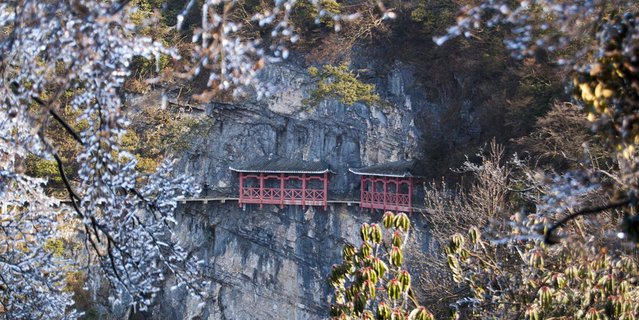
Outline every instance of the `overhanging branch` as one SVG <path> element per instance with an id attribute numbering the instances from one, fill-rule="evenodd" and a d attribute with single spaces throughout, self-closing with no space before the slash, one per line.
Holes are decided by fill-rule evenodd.
<path id="1" fill-rule="evenodd" d="M 552 236 L 553 231 L 562 226 L 568 222 L 580 216 L 583 216 L 600 213 L 604 211 L 619 208 L 628 205 L 636 201 L 638 198 L 633 197 L 625 200 L 613 202 L 603 206 L 584 209 L 569 215 L 556 222 L 553 226 L 549 228 L 544 237 L 544 242 L 548 244 L 556 244 L 557 242 Z"/>
<path id="2" fill-rule="evenodd" d="M 84 145 L 84 143 L 77 132 L 61 117 L 51 108 L 49 107 L 48 111 L 53 117 L 56 120 L 60 123 L 69 134 L 82 145 Z M 41 100 L 39 97 L 33 96 L 32 98 L 35 102 L 44 107 L 46 107 L 50 106 L 50 104 L 48 104 Z"/>
<path id="3" fill-rule="evenodd" d="M 74 139 L 78 141 L 81 145 L 84 145 L 84 143 L 77 132 L 63 119 L 52 109 L 49 109 L 49 112 L 53 117 L 55 119 L 63 126 L 68 133 L 72 135 Z"/>

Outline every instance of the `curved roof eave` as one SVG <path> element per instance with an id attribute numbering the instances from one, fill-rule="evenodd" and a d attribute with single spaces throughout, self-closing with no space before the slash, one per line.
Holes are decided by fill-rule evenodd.
<path id="1" fill-rule="evenodd" d="M 334 174 L 336 173 L 329 169 L 327 169 L 320 171 L 305 171 L 285 170 L 277 171 L 273 170 L 269 170 L 247 169 L 240 169 L 234 168 L 231 166 L 229 166 L 229 169 L 236 172 L 251 173 L 282 173 L 303 174 L 317 174 L 330 173 Z"/>
<path id="2" fill-rule="evenodd" d="M 406 172 L 401 175 L 395 174 L 374 173 L 368 172 L 363 172 L 356 169 L 350 168 L 349 167 L 349 171 L 354 174 L 359 175 L 381 176 L 392 177 L 404 178 L 407 177 L 415 177 L 411 174 Z"/>

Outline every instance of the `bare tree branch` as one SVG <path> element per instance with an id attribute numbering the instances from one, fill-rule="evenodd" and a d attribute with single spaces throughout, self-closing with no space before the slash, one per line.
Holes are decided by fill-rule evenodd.
<path id="1" fill-rule="evenodd" d="M 568 222 L 580 216 L 584 216 L 588 215 L 601 213 L 605 211 L 622 207 L 630 204 L 638 200 L 635 197 L 624 200 L 610 203 L 606 205 L 597 207 L 589 208 L 584 209 L 569 215 L 563 218 L 557 222 L 549 228 L 544 236 L 544 241 L 548 244 L 555 244 L 559 242 L 552 236 L 554 231 Z"/>

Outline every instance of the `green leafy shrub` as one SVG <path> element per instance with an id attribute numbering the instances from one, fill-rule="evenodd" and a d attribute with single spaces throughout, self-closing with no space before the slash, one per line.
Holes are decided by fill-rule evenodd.
<path id="1" fill-rule="evenodd" d="M 639 314 L 639 288 L 636 282 L 639 272 L 636 256 L 614 248 L 602 247 L 597 251 L 591 240 L 570 242 L 564 241 L 554 246 L 547 246 L 541 237 L 524 236 L 521 230 L 545 226 L 548 221 L 541 216 L 533 214 L 526 217 L 519 215 L 513 216 L 510 224 L 512 228 L 498 241 L 491 241 L 482 236 L 478 228 L 471 228 L 467 235 L 455 234 L 445 249 L 449 266 L 453 280 L 471 290 L 471 298 L 457 305 L 467 307 L 466 311 L 476 318 L 498 318 L 502 319 L 523 318 L 529 320 L 546 319 L 635 319 Z M 565 231 L 574 236 L 588 238 L 575 229 Z"/>
<path id="2" fill-rule="evenodd" d="M 35 177 L 44 178 L 48 178 L 53 181 L 61 182 L 62 181 L 58 174 L 58 170 L 57 163 L 53 160 L 49 160 L 40 158 L 33 154 L 29 154 L 25 162 L 26 170 L 28 175 Z"/>
<path id="3" fill-rule="evenodd" d="M 349 64 L 345 62 L 337 66 L 327 65 L 323 66 L 321 70 L 314 67 L 309 68 L 308 72 L 312 79 L 317 82 L 317 87 L 311 91 L 311 96 L 302 102 L 309 107 L 313 108 L 326 99 L 338 99 L 342 104 L 351 105 L 356 102 L 362 102 L 368 104 L 377 104 L 383 102 L 375 92 L 375 85 L 362 83 L 353 72 L 349 70 Z"/>
<path id="4" fill-rule="evenodd" d="M 410 232 L 410 222 L 408 217 L 402 213 L 395 215 L 391 212 L 386 212 L 383 218 L 382 224 L 363 224 L 360 230 L 360 235 L 363 242 L 359 248 L 349 243 L 343 247 L 343 261 L 341 265 L 334 265 L 328 279 L 331 286 L 335 289 L 334 302 L 330 307 L 330 316 L 334 319 L 395 319 L 432 320 L 433 316 L 426 308 L 419 306 L 412 292 L 411 285 L 411 274 L 403 267 L 404 253 L 403 249 Z"/>
<path id="5" fill-rule="evenodd" d="M 55 239 L 51 239 L 47 241 L 44 247 L 47 250 L 56 257 L 58 258 L 63 257 L 63 256 L 65 252 L 64 240 L 59 238 Z"/>
<path id="6" fill-rule="evenodd" d="M 319 16 L 319 12 L 315 6 L 308 0 L 301 0 L 296 2 L 291 15 L 291 20 L 294 25 L 298 29 L 300 33 L 307 33 L 317 28 L 326 28 L 331 29 L 335 26 L 335 22 L 329 14 Z M 341 13 L 342 9 L 342 5 L 334 0 L 321 0 L 318 5 L 328 13 L 336 15 Z"/>
<path id="7" fill-rule="evenodd" d="M 601 54 L 594 63 L 587 65 L 574 76 L 573 85 L 576 100 L 582 102 L 589 121 L 593 123 L 593 128 L 603 135 L 606 140 L 628 160 L 635 155 L 635 147 L 639 142 L 639 119 L 636 115 L 638 111 L 639 101 L 639 42 L 636 37 L 639 30 L 639 13 L 632 14 L 628 13 L 622 17 L 616 17 L 611 19 L 602 27 L 602 31 L 598 35 L 601 50 Z"/>
<path id="8" fill-rule="evenodd" d="M 415 8 L 410 11 L 410 21 L 420 25 L 420 32 L 425 35 L 430 36 L 441 32 L 454 21 L 455 14 L 460 6 L 454 2 L 448 1 L 417 1 Z"/>

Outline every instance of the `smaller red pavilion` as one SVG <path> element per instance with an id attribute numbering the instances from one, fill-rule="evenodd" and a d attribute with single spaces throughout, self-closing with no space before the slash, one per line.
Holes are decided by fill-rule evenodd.
<path id="1" fill-rule="evenodd" d="M 282 208 L 286 205 L 316 206 L 322 206 L 327 210 L 327 183 L 330 170 L 327 164 L 319 161 L 315 162 L 280 158 L 271 156 L 258 159 L 228 168 L 239 173 L 239 205 L 250 204 L 259 204 L 261 209 L 264 204 L 277 204 Z"/>
<path id="2" fill-rule="evenodd" d="M 349 168 L 349 171 L 360 176 L 361 184 L 361 193 L 360 206 L 362 210 L 368 208 L 372 211 L 373 209 L 388 210 L 412 214 L 413 192 L 413 184 L 420 178 L 414 174 L 416 165 L 416 161 L 397 161 L 384 164 L 375 165 L 361 168 Z"/>

